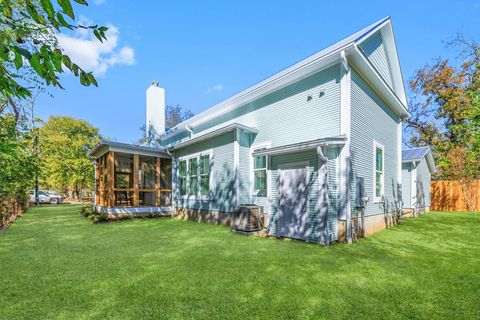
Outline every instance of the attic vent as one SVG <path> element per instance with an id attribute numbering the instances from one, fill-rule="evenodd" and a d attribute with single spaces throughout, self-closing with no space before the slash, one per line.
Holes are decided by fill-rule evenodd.
<path id="1" fill-rule="evenodd" d="M 325 91 L 323 90 L 319 92 L 319 98 L 323 97 L 325 95 Z"/>

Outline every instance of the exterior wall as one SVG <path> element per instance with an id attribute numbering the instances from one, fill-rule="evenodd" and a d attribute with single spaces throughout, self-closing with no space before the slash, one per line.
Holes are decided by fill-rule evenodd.
<path id="1" fill-rule="evenodd" d="M 257 128 L 260 132 L 254 137 L 252 144 L 270 142 L 272 147 L 326 137 L 340 135 L 340 66 L 337 64 L 312 75 L 225 114 L 193 128 L 195 134 L 203 134 L 232 123 L 239 123 L 251 127 Z M 171 144 L 185 139 L 189 136 L 182 133 L 166 140 L 164 144 Z M 319 97 L 320 90 L 324 92 L 323 96 Z M 311 100 L 307 101 L 308 94 L 312 96 Z"/>
<path id="2" fill-rule="evenodd" d="M 275 184 L 272 171 L 268 170 L 272 178 L 268 180 L 268 188 L 273 192 L 265 197 L 251 194 L 251 176 L 252 166 L 251 147 L 266 143 L 273 147 L 325 137 L 340 135 L 340 68 L 337 64 L 241 107 L 227 114 L 193 128 L 196 135 L 200 135 L 232 123 L 238 123 L 259 129 L 258 134 L 254 135 L 241 133 L 239 137 L 240 157 L 239 161 L 240 197 L 240 204 L 254 203 L 261 206 L 269 213 L 274 202 L 273 195 Z M 214 138 L 204 142 L 178 150 L 175 154 L 175 158 L 183 157 L 213 148 L 212 187 L 212 199 L 208 201 L 177 199 L 175 203 L 178 208 L 188 208 L 206 211 L 214 211 L 231 213 L 235 210 L 233 164 L 234 160 L 233 133 L 229 133 L 219 138 Z M 188 138 L 188 134 L 182 133 L 166 140 L 168 145 Z M 319 96 L 321 91 L 325 92 L 323 96 Z M 313 99 L 307 101 L 309 94 Z M 176 187 L 176 194 L 180 191 Z M 174 162 L 178 165 L 178 159 Z M 336 211 L 334 215 L 336 222 Z M 312 152 L 316 158 L 316 153 Z"/>
<path id="3" fill-rule="evenodd" d="M 417 196 L 418 208 L 423 210 L 425 208 L 430 208 L 430 188 L 431 176 L 426 159 L 424 157 L 417 166 Z"/>
<path id="4" fill-rule="evenodd" d="M 319 221 L 318 186 L 318 156 L 315 150 L 275 156 L 271 157 L 272 193 L 271 197 L 272 201 L 271 214 L 269 218 L 269 234 L 277 235 L 277 214 L 279 194 L 278 193 L 278 170 L 280 165 L 285 164 L 303 162 L 308 162 L 308 168 L 307 174 L 308 192 L 309 241 L 318 242 L 320 237 Z M 337 214 L 338 194 L 338 190 L 337 186 L 339 177 L 337 173 L 338 152 L 337 148 L 329 148 L 326 153 L 328 159 L 329 177 L 330 187 L 328 191 L 328 199 L 329 203 L 328 212 L 328 234 L 330 241 L 337 240 L 337 224 L 338 218 Z"/>
<path id="5" fill-rule="evenodd" d="M 369 199 L 365 211 L 366 215 L 383 214 L 399 210 L 400 201 L 399 196 L 399 186 L 397 182 L 398 174 L 398 155 L 401 147 L 398 143 L 398 129 L 399 119 L 361 76 L 354 70 L 352 70 L 351 101 L 351 203 L 352 211 L 355 207 L 356 184 L 355 177 L 364 177 L 366 195 Z M 384 190 L 385 202 L 373 203 L 374 197 L 374 141 L 384 146 Z"/>
<path id="6" fill-rule="evenodd" d="M 388 84 L 393 88 L 391 69 L 384 42 L 380 31 L 378 31 L 371 36 L 359 45 L 360 47 L 365 54 L 369 60 Z"/>
<path id="7" fill-rule="evenodd" d="M 403 163 L 402 166 L 402 194 L 403 208 L 412 208 L 412 201 L 411 184 L 412 164 L 410 163 Z"/>
<path id="8" fill-rule="evenodd" d="M 175 191 L 174 203 L 177 208 L 187 208 L 208 211 L 233 212 L 235 204 L 234 199 L 235 188 L 234 169 L 233 160 L 234 162 L 233 131 L 191 146 L 186 147 L 180 150 L 176 151 L 174 163 Z M 207 152 L 212 151 L 210 162 L 211 175 L 210 182 L 210 192 L 209 199 L 205 199 L 193 198 L 185 199 L 179 196 L 179 186 L 176 182 L 178 179 L 178 168 L 179 160 L 201 152 Z"/>

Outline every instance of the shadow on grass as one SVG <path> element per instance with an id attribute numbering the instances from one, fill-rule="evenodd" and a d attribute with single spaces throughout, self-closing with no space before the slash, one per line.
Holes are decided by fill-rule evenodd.
<path id="1" fill-rule="evenodd" d="M 479 268 L 480 248 L 479 216 L 451 213 L 430 213 L 415 219 L 405 219 L 404 224 L 386 230 L 352 245 L 321 246 L 300 242 L 248 237 L 230 232 L 229 228 L 172 219 L 135 220 L 93 225 L 78 214 L 79 206 L 32 210 L 6 233 L 0 236 L 1 268 L 9 271 L 0 284 L 0 291 L 9 293 L 0 298 L 3 314 L 8 317 L 120 318 L 249 318 L 253 317 L 274 318 L 388 318 L 392 317 L 427 318 L 474 318 L 480 314 L 480 308 L 476 302 L 480 286 Z"/>

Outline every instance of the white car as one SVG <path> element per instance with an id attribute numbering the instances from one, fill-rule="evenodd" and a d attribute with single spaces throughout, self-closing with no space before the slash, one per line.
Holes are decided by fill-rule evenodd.
<path id="1" fill-rule="evenodd" d="M 63 202 L 63 197 L 57 193 L 52 191 L 43 190 L 39 190 L 38 193 L 38 197 L 39 203 L 46 204 L 44 203 L 54 204 L 58 204 Z M 29 193 L 29 201 L 33 203 L 35 203 L 36 202 L 34 190 L 30 190 Z"/>

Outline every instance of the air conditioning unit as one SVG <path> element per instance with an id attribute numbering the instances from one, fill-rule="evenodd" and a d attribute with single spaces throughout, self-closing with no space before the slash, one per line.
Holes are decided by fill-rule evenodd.
<path id="1" fill-rule="evenodd" d="M 234 218 L 233 229 L 240 231 L 251 232 L 259 231 L 261 228 L 261 217 L 262 211 L 260 206 L 248 204 L 240 205 L 237 209 L 234 214 Z"/>

